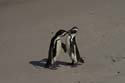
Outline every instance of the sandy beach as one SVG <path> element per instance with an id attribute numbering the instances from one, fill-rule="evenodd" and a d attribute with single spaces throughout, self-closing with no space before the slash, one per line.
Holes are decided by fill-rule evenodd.
<path id="1" fill-rule="evenodd" d="M 123 0 L 64 0 L 0 0 L 0 83 L 125 83 L 125 1 Z M 47 58 L 50 41 L 52 37 L 59 29 L 63 29 L 68 30 L 74 26 L 79 27 L 79 31 L 77 35 L 77 41 L 80 53 L 80 55 L 84 58 L 85 62 L 84 64 L 78 66 L 73 68 L 64 64 L 67 62 L 71 62 L 68 55 L 67 57 L 65 54 L 60 55 L 57 60 L 60 65 L 59 65 L 58 69 L 54 70 L 44 68 L 45 61 L 43 60 Z M 39 62 L 43 59 L 42 63 Z"/>

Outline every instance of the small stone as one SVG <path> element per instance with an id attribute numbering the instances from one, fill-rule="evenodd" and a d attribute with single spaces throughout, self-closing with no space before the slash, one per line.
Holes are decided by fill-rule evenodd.
<path id="1" fill-rule="evenodd" d="M 54 32 L 51 32 L 51 34 L 54 34 Z"/>
<path id="2" fill-rule="evenodd" d="M 111 60 L 115 63 L 117 61 L 114 59 Z"/>
<path id="3" fill-rule="evenodd" d="M 117 74 L 120 74 L 120 71 L 118 71 Z"/>
<path id="4" fill-rule="evenodd" d="M 79 80 L 78 83 L 81 83 Z"/>

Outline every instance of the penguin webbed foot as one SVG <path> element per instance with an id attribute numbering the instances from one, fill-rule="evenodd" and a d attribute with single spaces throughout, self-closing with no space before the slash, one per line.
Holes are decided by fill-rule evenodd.
<path id="1" fill-rule="evenodd" d="M 79 64 L 74 64 L 70 66 L 73 68 L 79 66 L 77 65 Z"/>
<path id="2" fill-rule="evenodd" d="M 84 59 L 82 58 L 80 58 L 79 61 L 81 63 L 85 63 Z"/>
<path id="3" fill-rule="evenodd" d="M 75 63 L 70 66 L 72 67 L 77 67 L 78 65 L 79 64 Z"/>
<path id="4" fill-rule="evenodd" d="M 48 68 L 52 70 L 57 70 L 57 67 L 54 65 L 52 65 Z"/>
<path id="5" fill-rule="evenodd" d="M 72 67 L 77 67 L 78 64 L 76 62 L 75 64 L 73 60 L 70 64 L 69 62 L 68 65 L 70 65 Z"/>
<path id="6" fill-rule="evenodd" d="M 45 67 L 46 68 L 54 70 L 58 69 L 56 68 L 60 66 L 59 65 L 55 63 L 53 64 L 46 64 Z"/>
<path id="7" fill-rule="evenodd" d="M 56 70 L 58 69 L 59 65 L 55 63 L 53 64 L 49 67 L 49 69 Z"/>
<path id="8" fill-rule="evenodd" d="M 45 64 L 45 68 L 49 68 L 51 65 L 52 64 Z"/>

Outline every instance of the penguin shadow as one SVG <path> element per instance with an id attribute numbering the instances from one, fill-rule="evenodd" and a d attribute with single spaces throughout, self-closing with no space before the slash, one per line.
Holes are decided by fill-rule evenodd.
<path id="1" fill-rule="evenodd" d="M 31 64 L 36 68 L 37 68 L 41 67 L 46 69 L 46 65 L 45 67 L 47 60 L 47 58 L 45 58 L 39 61 L 30 61 L 29 64 Z M 60 65 L 66 66 L 70 66 L 71 68 L 71 63 L 62 61 L 56 61 L 54 65 L 47 69 L 56 70 L 60 67 L 62 66 Z"/>
<path id="2" fill-rule="evenodd" d="M 38 68 L 36 67 L 40 67 L 45 68 L 45 66 L 47 59 L 43 59 L 39 61 L 29 61 L 29 64 L 31 64 L 35 67 Z"/>

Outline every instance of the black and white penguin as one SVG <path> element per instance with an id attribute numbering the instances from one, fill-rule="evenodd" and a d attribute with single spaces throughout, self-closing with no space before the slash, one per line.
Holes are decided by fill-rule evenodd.
<path id="1" fill-rule="evenodd" d="M 73 27 L 73 28 L 68 31 L 67 30 L 68 35 L 66 41 L 66 47 L 67 53 L 70 57 L 72 61 L 71 65 L 73 66 L 78 64 L 80 61 L 80 63 L 84 63 L 84 61 L 80 56 L 80 54 L 77 46 L 76 39 L 76 34 L 78 30 L 78 27 Z"/>
<path id="2" fill-rule="evenodd" d="M 62 49 L 62 47 L 65 52 L 66 50 L 65 46 L 61 41 L 61 37 L 65 36 L 66 32 L 67 31 L 60 29 L 62 30 L 57 31 L 57 33 L 53 36 L 55 37 L 52 37 L 50 44 L 48 55 L 48 57 L 45 67 L 48 68 L 53 65 L 56 60 L 57 56 L 59 56 L 60 53 Z"/>

